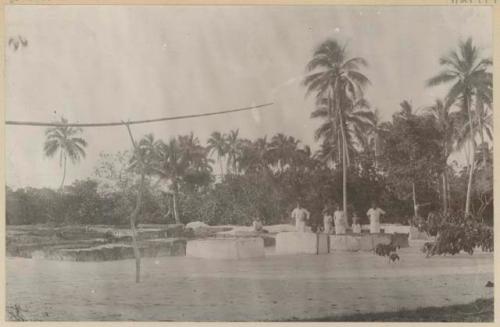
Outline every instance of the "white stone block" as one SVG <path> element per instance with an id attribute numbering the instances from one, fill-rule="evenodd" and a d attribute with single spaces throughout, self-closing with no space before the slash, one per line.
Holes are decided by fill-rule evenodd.
<path id="1" fill-rule="evenodd" d="M 327 253 L 328 245 L 328 239 L 327 235 L 317 234 L 310 232 L 283 232 L 277 234 L 276 239 L 276 254 L 318 254 Z"/>
<path id="2" fill-rule="evenodd" d="M 381 228 L 385 230 L 383 231 L 387 234 L 402 233 L 400 234 L 405 233 L 407 234 L 410 233 L 410 226 L 406 225 L 394 224 L 381 224 Z"/>
<path id="3" fill-rule="evenodd" d="M 359 251 L 361 247 L 360 246 L 360 240 L 361 236 L 347 235 L 330 235 L 330 250 L 331 252 L 338 251 L 353 251 L 351 252 Z"/>
<path id="4" fill-rule="evenodd" d="M 186 256 L 192 257 L 212 259 L 240 259 L 264 257 L 264 243 L 263 239 L 259 237 L 260 238 L 220 238 L 193 240 L 187 242 Z"/>
<path id="5" fill-rule="evenodd" d="M 317 249 L 317 254 L 326 254 L 330 252 L 329 243 L 329 236 L 331 235 L 325 234 L 317 234 L 317 244 L 318 251 Z"/>
<path id="6" fill-rule="evenodd" d="M 419 228 L 415 226 L 411 226 L 409 232 L 409 239 L 412 240 L 429 240 L 430 238 L 428 234 L 426 232 L 417 230 Z"/>
<path id="7" fill-rule="evenodd" d="M 373 243 L 372 234 L 365 234 L 361 236 L 359 240 L 360 242 L 360 250 L 363 251 L 372 251 L 374 248 Z"/>

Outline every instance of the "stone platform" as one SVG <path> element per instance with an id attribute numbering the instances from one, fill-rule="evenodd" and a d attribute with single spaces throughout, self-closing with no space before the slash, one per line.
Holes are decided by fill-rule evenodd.
<path id="1" fill-rule="evenodd" d="M 328 235 L 324 234 L 318 234 L 310 232 L 282 232 L 277 234 L 276 239 L 276 254 L 329 254 Z"/>
<path id="2" fill-rule="evenodd" d="M 186 256 L 191 257 L 213 259 L 236 259 L 257 258 L 264 257 L 264 242 L 262 238 L 258 237 L 248 237 L 244 238 L 211 238 L 187 241 Z"/>
<path id="3" fill-rule="evenodd" d="M 370 251 L 374 250 L 377 244 L 390 244 L 392 239 L 392 234 L 345 234 L 343 235 L 329 235 L 330 247 L 330 252 L 341 251 Z"/>

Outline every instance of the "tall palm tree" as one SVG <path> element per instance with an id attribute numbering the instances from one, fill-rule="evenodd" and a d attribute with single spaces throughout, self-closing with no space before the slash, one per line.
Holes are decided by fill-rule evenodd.
<path id="1" fill-rule="evenodd" d="M 84 149 L 87 145 L 87 142 L 82 138 L 78 136 L 82 131 L 83 129 L 66 126 L 65 125 L 69 122 L 62 116 L 59 126 L 47 128 L 45 132 L 46 138 L 44 145 L 44 152 L 47 157 L 52 157 L 59 151 L 59 163 L 60 167 L 63 167 L 63 174 L 59 189 L 63 188 L 66 175 L 67 165 L 67 159 L 70 159 L 71 163 L 75 164 L 85 157 L 86 154 Z"/>
<path id="2" fill-rule="evenodd" d="M 370 110 L 367 102 L 363 98 L 352 105 L 349 103 L 345 104 L 348 108 L 345 112 L 346 137 L 347 147 L 347 161 L 348 167 L 351 163 L 351 158 L 355 156 L 357 152 L 365 149 L 370 144 L 366 142 L 370 132 L 374 129 L 375 113 Z M 342 135 L 339 128 L 337 128 L 328 120 L 329 116 L 329 111 L 327 106 L 322 105 L 317 107 L 311 114 L 311 118 L 320 118 L 325 120 L 315 132 L 315 140 L 323 139 L 323 142 L 332 143 L 333 140 L 339 155 L 335 155 L 338 164 L 342 157 Z"/>
<path id="3" fill-rule="evenodd" d="M 400 103 L 401 110 L 393 115 L 393 120 L 395 121 L 399 120 L 405 123 L 406 128 L 411 129 L 411 127 L 415 122 L 416 116 L 412 105 L 410 101 L 405 100 Z M 416 142 L 413 141 L 408 144 L 410 167 L 414 170 L 415 163 L 418 156 L 417 155 Z M 415 217 L 419 217 L 419 205 L 417 201 L 416 190 L 416 178 L 417 177 L 413 176 L 411 181 L 412 191 L 412 197 L 414 209 L 414 213 Z"/>
<path id="4" fill-rule="evenodd" d="M 174 218 L 177 223 L 181 223 L 179 214 L 177 201 L 178 201 L 181 183 L 188 184 L 193 184 L 197 181 L 210 175 L 210 162 L 207 158 L 208 150 L 201 146 L 199 140 L 192 134 L 172 138 L 166 143 L 160 140 L 154 142 L 154 159 L 151 166 L 152 173 L 157 175 L 159 178 L 168 182 L 172 197 Z"/>
<path id="5" fill-rule="evenodd" d="M 177 139 L 172 138 L 167 144 L 160 140 L 155 143 L 155 151 L 156 159 L 153 168 L 156 174 L 162 179 L 166 180 L 170 183 L 170 187 L 172 191 L 173 203 L 173 212 L 176 223 L 180 223 L 180 218 L 178 213 L 177 204 L 179 189 L 179 180 L 187 168 L 188 164 Z"/>
<path id="6" fill-rule="evenodd" d="M 450 112 L 451 104 L 449 100 L 442 101 L 444 100 L 437 99 L 433 105 L 425 108 L 427 114 L 433 117 L 442 136 L 442 171 L 442 189 L 443 211 L 445 215 L 448 210 L 449 197 L 448 174 L 448 166 L 447 162 L 449 157 L 453 151 L 453 147 L 456 130 L 456 120 Z"/>
<path id="7" fill-rule="evenodd" d="M 373 154 L 374 166 L 376 170 L 378 167 L 378 163 L 380 155 L 382 152 L 382 142 L 384 134 L 386 134 L 389 128 L 388 122 L 383 122 L 380 117 L 380 113 L 379 113 L 378 109 L 374 109 L 373 112 L 372 127 L 367 136 L 367 142 L 366 146 L 371 150 L 372 148 Z"/>
<path id="8" fill-rule="evenodd" d="M 223 134 L 217 131 L 213 132 L 208 140 L 208 148 L 210 152 L 211 155 L 216 154 L 218 163 L 219 163 L 220 168 L 220 172 L 221 178 L 223 177 L 224 173 L 222 160 L 226 154 L 228 150 L 228 146 L 226 138 Z"/>
<path id="9" fill-rule="evenodd" d="M 237 169 L 238 159 L 241 154 L 241 141 L 239 138 L 239 129 L 230 131 L 226 138 L 227 142 L 227 168 L 231 167 L 231 171 L 233 174 L 237 173 L 238 167 Z"/>
<path id="10" fill-rule="evenodd" d="M 306 94 L 315 93 L 317 99 L 326 99 L 328 110 L 328 121 L 332 126 L 332 130 L 340 130 L 340 136 L 342 152 L 343 182 L 343 207 L 344 213 L 347 218 L 347 174 L 348 138 L 347 131 L 348 127 L 347 118 L 347 112 L 358 100 L 363 98 L 363 93 L 365 86 L 369 85 L 369 80 L 360 70 L 362 67 L 367 66 L 366 60 L 360 57 L 348 58 L 346 47 L 341 45 L 335 40 L 329 39 L 318 46 L 306 68 L 309 74 L 303 81 L 307 89 Z"/>
<path id="11" fill-rule="evenodd" d="M 287 136 L 281 133 L 278 133 L 272 137 L 269 146 L 269 155 L 272 162 L 276 165 L 279 172 L 281 173 L 288 165 L 292 164 L 299 142 L 298 140 L 291 136 Z"/>
<path id="12" fill-rule="evenodd" d="M 249 172 L 255 172 L 262 171 L 267 168 L 270 162 L 269 157 L 269 149 L 270 145 L 267 141 L 267 137 L 262 137 L 264 138 L 259 138 L 254 141 L 247 140 L 245 139 L 241 141 L 241 154 L 238 159 L 238 166 L 244 173 Z"/>
<path id="13" fill-rule="evenodd" d="M 440 58 L 440 63 L 445 69 L 426 82 L 428 86 L 453 83 L 448 93 L 448 98 L 452 101 L 459 103 L 462 110 L 467 114 L 468 122 L 471 127 L 470 137 L 469 141 L 472 148 L 471 155 L 469 162 L 469 174 L 465 210 L 467 216 L 470 212 L 470 207 L 472 192 L 472 186 L 475 158 L 475 143 L 473 139 L 475 135 L 473 121 L 473 104 L 477 106 L 478 102 L 489 102 L 492 98 L 492 73 L 488 71 L 492 65 L 492 60 L 488 58 L 481 58 L 479 49 L 473 45 L 471 37 L 464 42 L 460 42 L 457 50 L 453 50 L 447 55 Z"/>
<path id="14" fill-rule="evenodd" d="M 340 154 L 340 150 L 337 146 L 337 142 L 333 142 L 329 139 L 325 138 L 321 144 L 319 149 L 314 153 L 313 157 L 321 162 L 331 168 L 337 164 L 341 159 L 341 155 L 337 157 L 337 153 Z"/>
<path id="15" fill-rule="evenodd" d="M 488 145 L 485 138 L 488 138 L 491 142 L 493 139 L 493 117 L 492 112 L 481 103 L 477 105 L 476 111 L 473 112 L 472 128 L 467 118 L 462 111 L 457 113 L 459 124 L 462 126 L 457 130 L 456 141 L 456 147 L 460 150 L 465 146 L 468 140 L 472 139 L 476 143 L 476 139 L 479 135 L 480 145 L 480 151 L 476 151 L 482 155 L 482 162 L 487 162 L 488 153 Z M 477 135 L 470 135 L 474 131 Z"/>

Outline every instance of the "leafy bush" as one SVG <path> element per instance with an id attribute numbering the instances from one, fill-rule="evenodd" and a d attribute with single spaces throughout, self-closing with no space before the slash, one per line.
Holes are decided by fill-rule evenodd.
<path id="1" fill-rule="evenodd" d="M 492 228 L 484 224 L 481 220 L 476 217 L 470 216 L 466 216 L 462 214 L 453 214 L 445 216 L 434 214 L 430 214 L 427 220 L 419 219 L 414 222 L 420 231 L 425 231 L 432 236 L 436 236 L 435 242 L 427 242 L 421 250 L 429 256 L 434 255 L 442 255 L 449 254 L 454 255 L 462 251 L 472 255 L 476 247 L 480 247 L 484 251 L 493 251 L 493 232 Z"/>

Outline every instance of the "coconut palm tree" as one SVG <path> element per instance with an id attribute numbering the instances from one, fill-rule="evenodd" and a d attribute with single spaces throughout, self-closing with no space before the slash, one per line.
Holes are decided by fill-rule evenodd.
<path id="1" fill-rule="evenodd" d="M 493 140 L 493 119 L 491 110 L 485 108 L 483 103 L 478 103 L 477 109 L 473 113 L 472 128 L 464 112 L 459 112 L 454 116 L 457 116 L 458 124 L 461 127 L 457 129 L 456 138 L 456 146 L 458 150 L 462 150 L 467 143 L 471 138 L 475 144 L 478 136 L 481 144 L 479 145 L 480 151 L 476 151 L 482 156 L 481 162 L 487 162 L 488 153 L 488 145 L 485 139 Z M 472 131 L 477 135 L 471 136 Z"/>
<path id="2" fill-rule="evenodd" d="M 271 161 L 277 168 L 280 173 L 282 173 L 288 165 L 292 164 L 298 147 L 299 141 L 291 136 L 287 136 L 281 133 L 278 133 L 272 137 L 269 146 L 269 156 Z"/>
<path id="3" fill-rule="evenodd" d="M 82 131 L 82 129 L 68 126 L 64 126 L 69 122 L 63 117 L 62 117 L 59 125 L 55 127 L 51 127 L 45 130 L 46 139 L 44 145 L 44 152 L 47 157 L 52 157 L 59 151 L 59 163 L 60 167 L 63 167 L 63 174 L 59 189 L 62 190 L 65 181 L 67 166 L 67 159 L 70 159 L 71 163 L 75 164 L 85 157 L 86 154 L 84 149 L 87 145 L 87 142 L 82 138 L 78 136 Z"/>
<path id="4" fill-rule="evenodd" d="M 269 149 L 270 145 L 267 141 L 267 137 L 262 137 L 264 138 L 259 138 L 254 141 L 247 140 L 245 139 L 241 141 L 241 154 L 238 159 L 238 166 L 241 171 L 245 173 L 252 172 L 258 172 L 268 168 L 270 162 L 269 157 Z"/>
<path id="5" fill-rule="evenodd" d="M 234 175 L 238 170 L 237 163 L 238 165 L 238 159 L 241 154 L 241 141 L 239 138 L 239 129 L 230 131 L 226 138 L 227 144 L 227 168 L 231 167 L 231 171 Z"/>
<path id="6" fill-rule="evenodd" d="M 456 131 L 457 119 L 450 113 L 451 103 L 449 100 L 442 101 L 444 100 L 437 99 L 434 104 L 426 108 L 424 113 L 433 117 L 442 136 L 442 180 L 443 211 L 445 215 L 448 210 L 449 196 L 448 173 L 448 166 L 447 162 L 449 157 L 453 151 L 454 142 Z"/>
<path id="7" fill-rule="evenodd" d="M 455 103 L 458 103 L 460 107 L 467 115 L 468 122 L 471 127 L 471 131 L 469 141 L 472 148 L 471 155 L 469 162 L 469 174 L 465 210 L 466 215 L 470 213 L 470 208 L 475 158 L 475 143 L 473 139 L 475 136 L 473 121 L 473 106 L 481 102 L 489 102 L 492 98 L 492 73 L 488 71 L 492 65 L 492 60 L 488 58 L 481 58 L 479 49 L 473 45 L 471 37 L 464 42 L 460 42 L 457 50 L 453 50 L 447 55 L 440 58 L 440 63 L 445 69 L 427 81 L 427 86 L 434 86 L 442 84 L 452 84 L 448 93 L 448 98 Z"/>
<path id="8" fill-rule="evenodd" d="M 374 123 L 375 117 L 374 112 L 370 110 L 367 102 L 363 98 L 353 105 L 347 104 L 348 108 L 345 112 L 345 117 L 347 149 L 347 162 L 349 166 L 353 157 L 360 151 L 368 149 L 364 149 L 370 145 L 366 141 L 369 134 L 374 128 Z M 320 118 L 325 120 L 315 132 L 315 140 L 323 139 L 323 142 L 331 143 L 333 140 L 338 154 L 334 156 L 337 161 L 338 166 L 342 157 L 342 136 L 339 128 L 334 128 L 335 126 L 328 120 L 329 116 L 329 111 L 327 106 L 321 105 L 311 113 L 311 118 Z M 331 145 L 324 144 L 327 147 L 331 147 Z"/>
<path id="9" fill-rule="evenodd" d="M 177 207 L 177 202 L 179 190 L 179 180 L 187 168 L 188 164 L 177 139 L 172 138 L 167 144 L 160 140 L 155 143 L 155 152 L 156 158 L 153 167 L 154 172 L 162 179 L 169 182 L 172 193 L 174 218 L 176 223 L 180 223 L 180 220 Z"/>
<path id="10" fill-rule="evenodd" d="M 157 175 L 160 179 L 168 182 L 172 198 L 174 219 L 177 223 L 181 223 L 180 219 L 177 202 L 179 195 L 181 182 L 185 185 L 193 185 L 200 181 L 209 179 L 211 170 L 210 163 L 207 157 L 208 150 L 201 146 L 198 139 L 192 134 L 172 138 L 166 143 L 161 140 L 154 142 L 154 159 L 151 165 L 151 169 L 152 173 Z"/>
<path id="11" fill-rule="evenodd" d="M 341 46 L 336 40 L 329 39 L 318 46 L 306 68 L 309 74 L 304 80 L 304 84 L 307 88 L 306 95 L 314 92 L 320 103 L 324 98 L 327 102 L 328 114 L 328 121 L 332 126 L 332 131 L 339 131 L 342 156 L 343 180 L 343 210 L 347 218 L 347 170 L 348 148 L 348 132 L 347 113 L 349 109 L 353 107 L 356 102 L 363 98 L 363 93 L 364 89 L 369 83 L 368 78 L 360 71 L 362 67 L 368 66 L 366 60 L 360 57 L 348 58 L 347 50 L 345 46 Z"/>
<path id="12" fill-rule="evenodd" d="M 378 163 L 380 155 L 383 151 L 382 147 L 384 134 L 386 134 L 389 128 L 389 122 L 383 122 L 380 117 L 379 109 L 374 109 L 372 119 L 372 127 L 367 135 L 366 143 L 365 147 L 367 147 L 373 153 L 374 166 L 376 170 L 378 167 Z"/>
<path id="13" fill-rule="evenodd" d="M 228 150 L 228 146 L 226 137 L 221 133 L 217 131 L 213 132 L 208 140 L 208 148 L 210 152 L 210 155 L 216 154 L 218 163 L 219 163 L 220 168 L 220 172 L 221 178 L 223 177 L 224 173 L 222 160 L 226 154 Z"/>
<path id="14" fill-rule="evenodd" d="M 338 147 L 336 142 L 332 142 L 329 138 L 325 138 L 321 144 L 319 149 L 314 153 L 313 158 L 317 159 L 317 160 L 331 168 L 337 165 L 340 160 L 341 156 L 337 156 L 337 154 L 340 154 L 340 150 Z"/>

